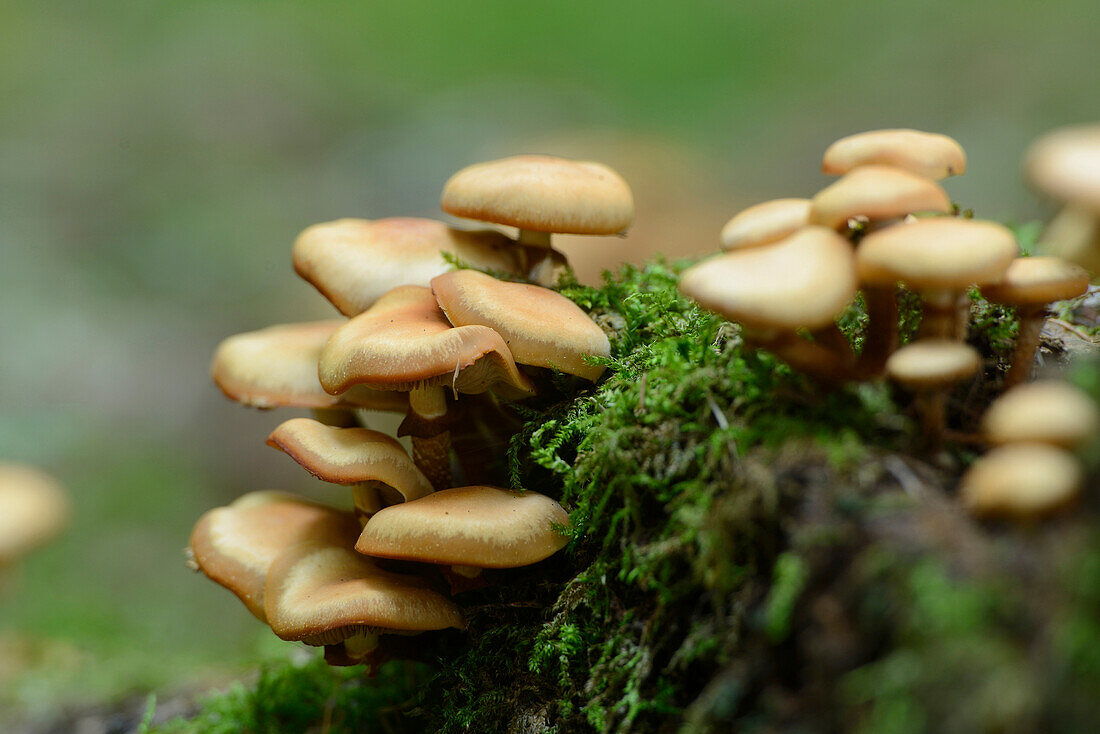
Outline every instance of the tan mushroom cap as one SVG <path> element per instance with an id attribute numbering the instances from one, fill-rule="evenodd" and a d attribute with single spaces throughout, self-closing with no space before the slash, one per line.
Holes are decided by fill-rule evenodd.
<path id="1" fill-rule="evenodd" d="M 1100 429 L 1100 412 L 1090 396 L 1075 386 L 1060 380 L 1043 380 L 1017 386 L 1005 393 L 990 405 L 982 419 L 982 434 L 993 444 L 1003 444 L 1029 442 L 1048 444 L 1072 450 L 1095 436 Z"/>
<path id="2" fill-rule="evenodd" d="M 441 204 L 444 211 L 455 216 L 517 227 L 521 229 L 557 233 L 605 235 L 623 233 L 631 225 L 634 215 L 633 196 L 628 184 L 611 168 L 597 162 L 571 160 L 541 155 L 522 155 L 472 165 L 456 173 L 444 186 Z"/>
<path id="3" fill-rule="evenodd" d="M 776 244 L 722 254 L 695 265 L 684 272 L 678 285 L 681 291 L 704 307 L 751 328 L 788 330 L 802 327 L 813 329 L 827 326 L 847 307 L 856 294 L 857 286 L 854 257 L 851 245 L 832 230 L 819 227 L 807 227 Z"/>
<path id="4" fill-rule="evenodd" d="M 352 635 L 369 631 L 399 631 L 416 632 L 464 627 L 461 610 L 451 601 L 428 587 L 426 582 L 418 577 L 382 571 L 372 560 L 354 552 L 349 545 L 321 543 L 301 543 L 283 553 L 270 569 L 265 605 L 267 620 L 275 634 L 285 640 L 301 641 L 313 645 L 335 644 Z"/>
<path id="5" fill-rule="evenodd" d="M 959 143 L 946 135 L 930 133 L 911 129 L 884 129 L 860 133 L 845 137 L 831 144 L 823 156 L 822 171 L 827 174 L 841 175 L 861 166 L 879 164 L 898 168 L 931 180 L 940 180 L 949 176 L 965 174 L 967 163 L 966 154 Z"/>
<path id="6" fill-rule="evenodd" d="M 721 249 L 728 251 L 771 244 L 789 236 L 809 223 L 810 200 L 799 198 L 784 198 L 757 204 L 742 211 L 730 219 L 723 228 L 720 235 Z"/>
<path id="7" fill-rule="evenodd" d="M 584 363 L 584 357 L 609 357 L 610 351 L 609 340 L 601 328 L 572 301 L 556 292 L 539 286 L 501 281 L 478 271 L 458 270 L 438 276 L 431 281 L 431 288 L 439 305 L 454 326 L 480 325 L 491 328 L 502 336 L 516 362 L 532 366 L 554 368 L 595 382 L 604 371 L 604 366 Z"/>
<path id="8" fill-rule="evenodd" d="M 203 515 L 193 529 L 190 542 L 191 553 L 200 570 L 209 578 L 233 592 L 258 619 L 266 621 L 264 610 L 265 581 L 271 565 L 280 554 L 296 544 L 310 540 L 325 539 L 350 546 L 358 533 L 359 524 L 351 515 L 310 501 L 281 493 L 260 492 L 246 494 L 230 505 L 213 509 Z"/>
<path id="9" fill-rule="evenodd" d="M 852 218 L 866 217 L 874 222 L 900 218 L 912 213 L 931 212 L 946 213 L 952 210 L 950 198 L 939 185 L 928 179 L 901 169 L 876 165 L 868 165 L 853 169 L 839 180 L 819 192 L 812 200 L 810 223 L 836 229 L 844 228 Z"/>
<path id="10" fill-rule="evenodd" d="M 385 508 L 369 519 L 356 546 L 356 551 L 370 556 L 482 568 L 509 568 L 529 565 L 545 559 L 565 546 L 568 540 L 556 527 L 568 525 L 568 515 L 560 505 L 549 497 L 532 492 L 519 492 L 488 486 L 470 486 L 439 491 L 415 501 Z"/>
<path id="11" fill-rule="evenodd" d="M 1026 169 L 1029 180 L 1042 192 L 1060 201 L 1069 202 L 1100 212 L 1100 124 L 1064 128 L 1048 133 L 1033 143 L 1026 157 Z"/>
<path id="12" fill-rule="evenodd" d="M 1010 230 L 994 222 L 961 219 L 953 217 L 937 217 L 910 223 L 901 223 L 872 233 L 862 240 L 856 254 L 860 282 L 869 285 L 890 286 L 901 280 L 915 289 L 964 289 L 972 285 L 982 286 L 999 281 L 1011 265 L 1018 251 L 1016 239 Z"/>
<path id="13" fill-rule="evenodd" d="M 407 411 L 407 399 L 403 394 L 357 388 L 335 397 L 325 392 L 318 378 L 318 364 L 322 348 L 333 333 L 347 322 L 342 319 L 318 322 L 280 325 L 229 337 L 220 344 L 214 355 L 211 370 L 214 381 L 227 397 L 246 406 L 264 409 L 279 407 L 322 408 L 342 407 L 401 412 Z"/>
<path id="14" fill-rule="evenodd" d="M 888 377 L 901 385 L 914 389 L 939 389 L 975 376 L 981 365 L 981 357 L 975 349 L 963 343 L 948 339 L 930 338 L 913 342 L 895 351 L 886 362 L 885 370 Z"/>
<path id="15" fill-rule="evenodd" d="M 68 524 L 71 512 L 70 502 L 66 493 L 55 479 L 35 467 L 15 462 L 0 462 L 0 567 L 56 537 Z"/>
<path id="16" fill-rule="evenodd" d="M 428 287 L 401 286 L 388 292 L 371 307 L 336 331 L 324 346 L 319 363 L 320 382 L 330 394 L 338 394 L 356 385 L 364 385 L 381 390 L 410 390 L 420 387 L 447 385 L 461 392 L 472 393 L 484 392 L 497 382 L 502 382 L 519 391 L 531 394 L 534 389 L 527 377 L 520 373 L 506 344 L 499 334 L 485 326 L 452 327 Z"/>
<path id="17" fill-rule="evenodd" d="M 1075 498 L 1084 480 L 1084 472 L 1079 462 L 1071 453 L 1059 448 L 1043 444 L 1012 444 L 997 448 L 979 458 L 961 479 L 960 494 L 963 504 L 976 515 L 1008 517 L 1024 519 L 1045 515 L 1064 507 Z"/>
<path id="18" fill-rule="evenodd" d="M 379 481 L 395 489 L 407 501 L 432 493 L 432 487 L 398 441 L 383 433 L 365 428 L 334 428 L 308 418 L 295 418 L 280 424 L 267 439 L 267 444 L 285 452 L 314 476 L 324 481 L 337 484 L 352 484 L 370 481 Z"/>
<path id="19" fill-rule="evenodd" d="M 518 274 L 517 252 L 512 241 L 502 233 L 490 230 L 466 231 L 452 228 L 438 221 L 416 218 L 388 218 L 372 221 L 357 219 L 343 219 L 311 226 L 300 234 L 293 247 L 294 268 L 301 277 L 313 285 L 344 315 L 353 316 L 362 312 L 394 286 L 404 284 L 427 286 L 431 278 L 452 269 L 442 254 L 448 253 L 469 266 Z"/>
<path id="20" fill-rule="evenodd" d="M 1002 279 L 982 289 L 983 295 L 993 302 L 1017 306 L 1042 305 L 1079 296 L 1087 291 L 1090 278 L 1088 273 L 1079 266 L 1057 257 L 1039 256 L 1017 258 L 1009 266 Z"/>

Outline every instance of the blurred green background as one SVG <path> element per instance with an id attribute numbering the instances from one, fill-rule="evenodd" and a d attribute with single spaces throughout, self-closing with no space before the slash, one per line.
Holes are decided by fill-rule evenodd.
<path id="1" fill-rule="evenodd" d="M 67 708 L 149 689 L 199 689 L 228 680 L 267 656 L 290 654 L 227 593 L 183 569 L 182 552 L 190 526 L 202 511 L 252 489 L 275 487 L 334 496 L 262 442 L 285 414 L 251 412 L 224 401 L 206 376 L 209 357 L 221 337 L 270 324 L 327 316 L 332 311 L 289 267 L 289 247 L 297 231 L 312 223 L 342 216 L 437 215 L 439 190 L 450 173 L 473 161 L 522 151 L 595 157 L 622 171 L 635 188 L 640 213 L 632 236 L 597 249 L 562 240 L 566 250 L 585 249 L 587 276 L 620 257 L 713 251 L 722 222 L 746 204 L 781 195 L 810 195 L 825 182 L 817 168 L 824 146 L 843 134 L 883 126 L 909 126 L 947 133 L 960 140 L 970 155 L 970 174 L 947 185 L 955 199 L 986 217 L 1025 220 L 1045 213 L 1018 176 L 1026 142 L 1052 126 L 1100 119 L 1100 5 L 1093 0 L 1046 3 L 964 2 L 701 2 L 299 2 L 80 3 L 1 1 L 0 9 L 0 457 L 36 463 L 59 476 L 74 494 L 76 520 L 65 538 L 31 558 L 0 595 L 0 730 L 7 715 L 42 721 Z"/>

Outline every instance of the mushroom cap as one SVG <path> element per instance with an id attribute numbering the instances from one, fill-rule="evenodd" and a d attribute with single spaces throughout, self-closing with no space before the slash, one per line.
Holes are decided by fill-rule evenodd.
<path id="1" fill-rule="evenodd" d="M 357 552 L 370 556 L 485 568 L 508 568 L 524 566 L 543 560 L 564 547 L 569 540 L 554 527 L 568 525 L 569 519 L 564 509 L 551 498 L 532 492 L 520 492 L 487 486 L 470 486 L 439 491 L 415 501 L 384 508 L 369 519 L 356 545 Z"/>
<path id="2" fill-rule="evenodd" d="M 1100 211 L 1100 125 L 1086 125 L 1063 128 L 1046 134 L 1033 143 L 1027 154 L 1025 166 L 1028 177 L 1034 186 L 1047 195 L 1062 201 L 1071 202 L 1095 211 Z"/>
<path id="3" fill-rule="evenodd" d="M 359 524 L 350 514 L 291 495 L 280 493 L 259 492 L 246 494 L 230 505 L 210 510 L 201 517 L 192 531 L 190 549 L 199 568 L 207 577 L 233 592 L 258 619 L 266 621 L 264 606 L 265 581 L 272 563 L 288 548 L 308 540 L 328 539 L 335 543 L 344 543 L 350 546 L 358 533 Z"/>
<path id="4" fill-rule="evenodd" d="M 899 384 L 914 389 L 939 389 L 967 379 L 976 374 L 981 365 L 980 355 L 975 349 L 964 343 L 948 339 L 930 338 L 913 342 L 895 351 L 888 359 L 885 366 L 887 376 Z"/>
<path id="5" fill-rule="evenodd" d="M 898 168 L 876 165 L 868 165 L 853 169 L 839 180 L 822 190 L 811 200 L 810 223 L 836 229 L 844 228 L 850 219 L 863 216 L 873 221 L 880 221 L 900 218 L 912 213 L 923 212 L 948 213 L 952 208 L 950 198 L 939 185 L 928 179 Z"/>
<path id="6" fill-rule="evenodd" d="M 502 336 L 516 362 L 532 366 L 554 368 L 595 382 L 604 371 L 604 366 L 584 363 L 584 358 L 594 356 L 607 357 L 611 354 L 607 336 L 589 316 L 572 301 L 552 290 L 534 285 L 505 282 L 475 270 L 457 270 L 438 276 L 431 281 L 431 288 L 439 305 L 454 326 L 480 325 L 491 328 Z"/>
<path id="7" fill-rule="evenodd" d="M 857 288 L 855 264 L 851 245 L 834 231 L 820 227 L 807 227 L 774 245 L 725 253 L 695 265 L 684 272 L 678 285 L 681 291 L 704 307 L 751 328 L 770 329 L 820 328 L 831 323 L 854 298 Z"/>
<path id="8" fill-rule="evenodd" d="M 1100 429 L 1100 412 L 1089 395 L 1073 385 L 1060 380 L 1041 380 L 1036 382 L 1023 384 L 1010 389 L 991 404 L 982 418 L 982 433 L 993 444 L 1003 444 L 1027 442 L 1048 444 L 1072 450 L 1095 436 Z"/>
<path id="9" fill-rule="evenodd" d="M 66 493 L 59 483 L 48 474 L 32 466 L 13 462 L 0 462 L 0 567 L 56 537 L 68 524 L 71 512 L 70 502 Z"/>
<path id="10" fill-rule="evenodd" d="M 370 559 L 354 552 L 349 545 L 319 542 L 298 544 L 282 554 L 269 570 L 264 612 L 274 633 L 284 640 L 302 641 L 312 645 L 334 644 L 352 635 L 369 629 L 417 632 L 464 627 L 461 611 L 452 601 L 428 587 L 426 581 L 414 576 L 383 571 Z"/>
<path id="11" fill-rule="evenodd" d="M 1012 263 L 1018 251 L 1016 239 L 1010 230 L 994 222 L 961 219 L 953 217 L 940 217 L 894 225 L 872 233 L 862 240 L 856 254 L 860 282 L 867 285 L 892 286 L 900 280 L 917 289 L 964 289 L 972 285 L 984 285 L 999 281 Z"/>
<path id="12" fill-rule="evenodd" d="M 975 515 L 1010 517 L 1024 519 L 1048 514 L 1069 504 L 1076 496 L 1084 480 L 1084 471 L 1075 456 L 1063 449 L 1043 444 L 1022 443 L 998 447 L 979 458 L 961 478 L 960 496 L 964 505 Z"/>
<path id="13" fill-rule="evenodd" d="M 784 198 L 761 203 L 750 207 L 737 214 L 726 223 L 721 232 L 721 249 L 728 251 L 770 244 L 786 238 L 809 223 L 810 200 L 799 198 Z"/>
<path id="14" fill-rule="evenodd" d="M 279 407 L 322 408 L 342 407 L 403 412 L 407 411 L 407 399 L 403 394 L 378 391 L 360 387 L 335 397 L 325 392 L 318 378 L 318 363 L 323 346 L 332 334 L 347 322 L 343 320 L 325 321 L 274 326 L 229 337 L 218 346 L 212 362 L 211 371 L 214 381 L 227 397 L 246 406 L 264 409 Z"/>
<path id="15" fill-rule="evenodd" d="M 892 166 L 932 180 L 940 180 L 949 176 L 965 174 L 967 163 L 966 154 L 959 143 L 946 135 L 930 133 L 911 129 L 883 129 L 854 134 L 838 140 L 829 146 L 823 157 L 822 169 L 825 174 L 842 175 L 857 167 L 873 164 Z"/>
<path id="16" fill-rule="evenodd" d="M 509 349 L 499 334 L 486 326 L 452 327 L 428 287 L 400 286 L 388 292 L 370 308 L 335 331 L 322 350 L 319 365 L 320 383 L 328 393 L 338 394 L 356 385 L 364 384 L 375 389 L 408 391 L 420 387 L 448 385 L 461 392 L 482 393 L 500 381 L 521 392 L 533 393 L 534 389 L 527 377 L 519 372 Z"/>
<path id="17" fill-rule="evenodd" d="M 1017 306 L 1042 305 L 1079 296 L 1087 292 L 1090 275 L 1080 266 L 1057 257 L 1044 256 L 1018 258 L 1012 261 L 1002 279 L 983 288 L 983 295 L 992 302 Z"/>
<path id="18" fill-rule="evenodd" d="M 315 287 L 344 315 L 353 316 L 361 313 L 395 285 L 406 284 L 426 286 L 432 278 L 452 268 L 441 253 L 447 253 L 474 267 L 519 273 L 517 251 L 512 240 L 503 234 L 492 230 L 466 231 L 452 228 L 438 221 L 418 218 L 387 218 L 378 220 L 344 219 L 310 226 L 300 234 L 293 247 L 293 261 L 296 272 Z"/>
<path id="19" fill-rule="evenodd" d="M 444 211 L 455 216 L 517 227 L 526 230 L 562 233 L 599 235 L 618 234 L 629 228 L 634 218 L 633 196 L 628 184 L 611 168 L 597 162 L 569 160 L 545 155 L 521 155 L 467 166 L 452 176 L 444 186 L 441 204 Z"/>
<path id="20" fill-rule="evenodd" d="M 267 444 L 285 452 L 314 476 L 324 481 L 343 485 L 369 481 L 380 481 L 393 488 L 408 501 L 433 492 L 433 488 L 398 441 L 383 433 L 365 428 L 334 428 L 308 418 L 295 418 L 280 424 L 268 437 Z"/>

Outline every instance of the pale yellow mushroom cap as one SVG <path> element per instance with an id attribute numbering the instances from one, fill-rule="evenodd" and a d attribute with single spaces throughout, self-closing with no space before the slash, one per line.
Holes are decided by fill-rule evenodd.
<path id="1" fill-rule="evenodd" d="M 356 388 L 336 397 L 325 392 L 318 378 L 318 365 L 322 348 L 333 333 L 347 322 L 342 320 L 327 321 L 274 326 L 229 337 L 221 343 L 215 353 L 211 368 L 212 378 L 226 396 L 247 406 L 264 409 L 279 407 L 321 408 L 344 407 L 403 412 L 407 411 L 407 400 L 403 394 Z"/>
<path id="2" fill-rule="evenodd" d="M 534 389 L 528 378 L 519 372 L 511 353 L 501 336 L 489 327 L 475 326 L 452 327 L 428 287 L 400 286 L 388 292 L 366 311 L 352 319 L 334 333 L 325 345 L 319 361 L 319 375 L 322 386 L 331 394 L 339 394 L 355 385 L 366 385 L 375 389 L 408 391 L 420 387 L 447 385 L 461 392 L 474 393 L 484 392 L 497 383 L 504 383 L 518 391 L 532 394 Z"/>
<path id="3" fill-rule="evenodd" d="M 766 202 L 749 207 L 731 218 L 722 229 L 720 237 L 722 250 L 734 250 L 771 244 L 789 236 L 809 223 L 810 199 L 786 198 Z"/>
<path id="4" fill-rule="evenodd" d="M 67 526 L 71 512 L 70 502 L 67 494 L 56 480 L 44 472 L 34 467 L 14 462 L 0 462 L 0 567 L 12 561 L 54 538 Z"/>
<path id="5" fill-rule="evenodd" d="M 1026 157 L 1026 171 L 1031 182 L 1045 194 L 1061 201 L 1070 202 L 1100 213 L 1100 125 L 1087 125 L 1061 129 L 1048 133 L 1033 143 Z"/>
<path id="6" fill-rule="evenodd" d="M 801 327 L 813 329 L 828 325 L 848 306 L 856 294 L 857 286 L 854 257 L 851 245 L 832 230 L 819 227 L 808 227 L 773 245 L 730 252 L 716 256 L 693 266 L 683 273 L 679 286 L 682 292 L 708 309 L 751 328 L 792 330 Z"/>
<path id="7" fill-rule="evenodd" d="M 296 272 L 315 287 L 344 315 L 353 316 L 362 312 L 393 287 L 404 284 L 426 286 L 432 278 L 452 268 L 442 255 L 448 253 L 469 266 L 519 274 L 517 252 L 512 241 L 502 233 L 488 230 L 466 231 L 453 228 L 435 220 L 415 218 L 388 218 L 379 220 L 345 219 L 314 225 L 303 231 L 294 244 L 293 261 Z"/>
<path id="8" fill-rule="evenodd" d="M 359 524 L 351 515 L 304 499 L 281 493 L 258 492 L 244 495 L 232 504 L 209 511 L 202 516 L 193 529 L 190 542 L 191 554 L 199 569 L 209 578 L 233 592 L 258 619 L 266 621 L 264 610 L 264 591 L 268 571 L 276 558 L 288 548 L 308 540 L 328 539 L 336 543 L 342 542 L 350 546 L 358 532 Z"/>
<path id="9" fill-rule="evenodd" d="M 1017 258 L 1009 266 L 1002 279 L 982 288 L 983 295 L 993 302 L 1017 306 L 1041 305 L 1076 297 L 1088 290 L 1089 275 L 1083 268 L 1060 258 L 1047 256 Z"/>
<path id="10" fill-rule="evenodd" d="M 564 547 L 568 539 L 555 527 L 568 525 L 568 515 L 560 505 L 549 497 L 532 492 L 519 492 L 488 486 L 470 486 L 439 491 L 415 501 L 386 507 L 370 518 L 362 532 L 355 550 L 370 556 L 484 568 L 508 568 L 524 566 L 543 560 Z"/>
<path id="11" fill-rule="evenodd" d="M 1005 393 L 990 405 L 982 419 L 982 434 L 993 444 L 1004 444 L 1030 442 L 1048 444 L 1072 450 L 1095 436 L 1100 429 L 1100 412 L 1090 396 L 1075 386 L 1061 380 L 1043 380 L 1017 386 Z"/>
<path id="12" fill-rule="evenodd" d="M 938 217 L 897 224 L 872 233 L 862 240 L 856 254 L 860 280 L 862 284 L 886 286 L 902 281 L 916 289 L 964 289 L 972 285 L 986 285 L 1001 280 L 1018 252 L 1017 240 L 1009 229 L 993 222 L 961 219 L 953 217 Z"/>
<path id="13" fill-rule="evenodd" d="M 422 578 L 383 571 L 370 559 L 356 553 L 350 546 L 320 542 L 300 544 L 283 553 L 270 569 L 265 604 L 267 620 L 275 634 L 285 640 L 300 641 L 313 645 L 332 645 L 363 631 L 382 631 L 418 632 L 465 627 L 461 610 L 450 600 L 430 588 Z"/>
<path id="14" fill-rule="evenodd" d="M 852 218 L 866 217 L 873 222 L 902 218 L 909 214 L 926 212 L 947 213 L 951 211 L 952 205 L 949 197 L 939 185 L 928 179 L 898 168 L 875 165 L 857 167 L 818 193 L 812 200 L 810 223 L 836 229 L 844 228 Z"/>
<path id="15" fill-rule="evenodd" d="M 400 493 L 405 500 L 412 500 L 432 492 L 432 487 L 398 441 L 383 433 L 364 428 L 335 428 L 307 418 L 295 418 L 280 424 L 267 439 L 268 444 L 285 452 L 312 475 L 324 481 L 344 485 L 370 481 L 382 482 Z"/>
<path id="16" fill-rule="evenodd" d="M 966 155 L 960 144 L 948 136 L 909 129 L 883 129 L 851 135 L 834 142 L 825 152 L 822 165 L 823 173 L 841 175 L 861 166 L 880 164 L 902 169 L 931 180 L 940 180 L 949 176 L 965 174 L 967 163 Z"/>
<path id="17" fill-rule="evenodd" d="M 633 196 L 627 183 L 614 171 L 603 164 L 587 161 L 576 161 L 541 155 L 522 155 L 472 165 L 456 173 L 444 186 L 441 204 L 443 210 L 455 216 L 517 227 L 521 229 L 557 233 L 606 235 L 622 233 L 629 228 L 634 216 Z"/>
<path id="18" fill-rule="evenodd" d="M 585 357 L 609 357 L 610 347 L 607 336 L 591 318 L 573 302 L 556 292 L 539 286 L 501 281 L 483 273 L 471 270 L 457 270 L 438 276 L 431 281 L 432 291 L 448 319 L 455 326 L 479 325 L 490 327 L 502 336 L 517 363 L 533 366 L 553 368 L 594 381 L 604 372 L 604 366 L 585 363 Z"/>
<path id="19" fill-rule="evenodd" d="M 1027 519 L 1042 516 L 1063 508 L 1075 498 L 1084 480 L 1084 473 L 1080 462 L 1070 453 L 1063 449 L 1043 444 L 1011 444 L 994 449 L 977 460 L 961 479 L 960 494 L 963 504 L 975 515 Z"/>
<path id="20" fill-rule="evenodd" d="M 933 338 L 916 341 L 898 349 L 887 360 L 885 368 L 887 376 L 892 380 L 911 389 L 940 389 L 974 376 L 981 366 L 981 358 L 977 351 L 968 345 L 953 340 Z"/>

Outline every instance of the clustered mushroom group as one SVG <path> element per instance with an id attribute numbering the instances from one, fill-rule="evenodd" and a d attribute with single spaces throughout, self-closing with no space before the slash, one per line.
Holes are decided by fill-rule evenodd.
<path id="1" fill-rule="evenodd" d="M 625 232 L 634 217 L 629 186 L 606 165 L 541 156 L 519 156 L 471 166 L 455 174 L 443 189 L 442 208 L 450 214 L 519 229 L 516 240 L 497 230 L 467 231 L 427 219 L 340 220 L 307 228 L 293 245 L 294 270 L 326 297 L 345 318 L 273 327 L 232 337 L 220 344 L 212 364 L 213 380 L 230 399 L 258 408 L 292 407 L 314 410 L 313 417 L 294 417 L 275 428 L 266 440 L 319 480 L 351 487 L 352 513 L 282 492 L 254 492 L 206 513 L 195 526 L 188 551 L 194 568 L 235 593 L 250 611 L 281 638 L 325 647 L 325 658 L 334 665 L 370 661 L 382 636 L 464 627 L 463 613 L 451 595 L 478 583 L 483 569 L 517 568 L 544 560 L 566 545 L 569 517 L 551 497 L 482 483 L 485 449 L 500 451 L 499 431 L 509 403 L 536 395 L 553 370 L 587 384 L 599 379 L 611 350 L 606 334 L 574 303 L 547 287 L 567 263 L 550 245 L 550 233 L 611 234 Z M 397 434 L 411 439 L 411 456 L 397 438 L 365 426 L 364 411 L 403 413 Z"/>
<path id="2" fill-rule="evenodd" d="M 1079 490 L 1084 474 L 1071 451 L 1097 430 L 1096 406 L 1088 396 L 1067 384 L 1024 385 L 1032 373 L 1041 329 L 1051 304 L 1082 295 L 1088 290 L 1089 274 L 1081 265 L 1053 255 L 1022 257 L 1014 234 L 1004 226 L 962 215 L 938 182 L 966 171 L 967 159 L 961 145 L 947 136 L 912 130 L 879 130 L 848 136 L 827 147 L 822 171 L 841 178 L 809 199 L 782 199 L 755 205 L 734 216 L 721 232 L 722 253 L 685 270 L 679 288 L 704 307 L 740 324 L 746 345 L 765 349 L 828 389 L 847 382 L 887 378 L 912 394 L 927 446 L 937 450 L 945 438 L 947 394 L 953 387 L 973 379 L 982 369 L 981 355 L 966 342 L 971 288 L 977 287 L 988 301 L 1016 308 L 1020 327 L 1012 363 L 1002 382 L 1009 391 L 989 412 L 982 438 L 990 444 L 1005 444 L 980 459 L 963 479 L 962 499 L 975 513 L 1036 516 L 1064 506 Z M 1100 218 L 1100 130 L 1089 128 L 1056 133 L 1038 142 L 1029 157 L 1029 170 L 1037 186 L 1071 204 L 1067 216 L 1088 224 L 1060 237 L 1058 250 L 1072 252 L 1079 263 L 1089 263 Z M 907 290 L 921 298 L 922 318 L 916 339 L 903 346 L 899 344 L 899 300 Z M 836 324 L 859 293 L 868 319 L 860 349 L 854 348 Z M 1005 415 L 1028 428 L 1005 438 Z"/>

